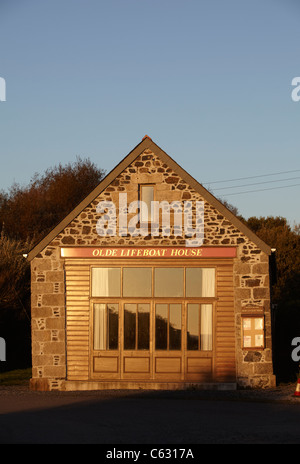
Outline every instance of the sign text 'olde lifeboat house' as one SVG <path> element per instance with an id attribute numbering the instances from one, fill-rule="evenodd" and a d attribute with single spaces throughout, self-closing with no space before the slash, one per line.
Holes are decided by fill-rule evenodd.
<path id="1" fill-rule="evenodd" d="M 31 263 L 32 287 L 32 389 L 47 390 L 129 389 L 134 388 L 152 389 L 209 388 L 264 387 L 274 385 L 271 328 L 270 269 L 271 249 L 252 232 L 219 201 L 146 136 L 63 221 L 27 255 Z"/>

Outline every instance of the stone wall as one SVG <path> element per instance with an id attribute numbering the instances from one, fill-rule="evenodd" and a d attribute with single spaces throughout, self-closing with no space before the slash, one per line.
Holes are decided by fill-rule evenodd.
<path id="1" fill-rule="evenodd" d="M 237 246 L 238 254 L 234 264 L 237 364 L 238 382 L 244 386 L 269 386 L 273 381 L 270 309 L 269 271 L 268 256 L 263 252 L 218 211 L 154 154 L 150 150 L 146 150 L 127 168 L 46 247 L 31 263 L 32 275 L 32 336 L 33 370 L 32 389 L 44 382 L 50 388 L 60 388 L 66 375 L 65 358 L 65 297 L 63 261 L 60 257 L 60 246 L 109 246 L 118 245 L 131 246 L 184 246 L 186 237 L 176 236 L 172 223 L 170 236 L 165 237 L 160 233 L 156 238 L 150 235 L 133 237 L 129 233 L 126 237 L 110 236 L 100 237 L 96 231 L 97 222 L 102 215 L 95 211 L 100 201 L 111 201 L 118 205 L 120 192 L 126 192 L 128 203 L 137 200 L 139 184 L 149 183 L 156 184 L 156 201 L 204 201 L 205 238 L 204 245 Z M 266 349 L 262 351 L 246 351 L 241 349 L 241 313 L 250 308 L 262 308 L 266 319 Z M 128 214 L 128 221 L 137 213 Z"/>

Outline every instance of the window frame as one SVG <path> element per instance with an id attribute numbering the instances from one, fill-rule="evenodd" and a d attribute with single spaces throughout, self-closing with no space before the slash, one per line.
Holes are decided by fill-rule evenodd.
<path id="1" fill-rule="evenodd" d="M 139 202 L 143 202 L 143 195 L 142 191 L 143 187 L 152 187 L 153 189 L 153 200 L 151 201 L 156 201 L 156 184 L 150 183 L 140 183 L 138 187 L 138 198 Z M 148 206 L 148 218 L 146 221 L 142 216 L 142 208 L 140 208 L 139 215 L 139 223 L 145 225 L 149 226 L 149 224 L 151 224 L 153 218 L 152 215 L 152 205 L 150 205 L 150 211 Z"/>
<path id="2" fill-rule="evenodd" d="M 246 314 L 246 313 L 241 315 L 241 346 L 243 350 L 256 351 L 263 351 L 265 348 L 265 318 L 264 314 L 258 313 L 260 314 Z M 262 346 L 255 346 L 255 342 L 253 345 L 253 340 L 255 336 L 256 335 L 262 335 L 262 339 L 263 343 Z M 249 332 L 249 337 L 251 337 L 251 346 L 245 346 L 245 332 Z M 259 319 L 262 320 L 262 329 L 255 329 L 255 327 L 253 327 L 255 323 L 255 319 Z M 250 319 L 251 321 L 251 329 L 247 330 L 244 327 L 244 323 L 245 319 Z"/>
<path id="3" fill-rule="evenodd" d="M 92 327 L 93 328 L 92 333 L 92 346 L 94 352 L 115 352 L 119 350 L 120 344 L 120 304 L 117 302 L 112 303 L 112 302 L 103 301 L 99 302 L 92 299 L 93 322 Z M 96 313 L 95 305 L 101 305 L 105 306 L 104 310 L 105 328 L 103 333 L 104 335 L 104 348 L 96 348 L 95 345 L 96 338 L 95 335 L 96 323 L 95 319 Z M 109 348 L 110 337 L 109 310 L 109 305 L 113 305 L 117 306 L 117 348 Z"/>
<path id="4" fill-rule="evenodd" d="M 177 263 L 173 265 L 169 262 L 164 265 L 161 265 L 157 263 L 129 263 L 116 263 L 115 265 L 106 263 L 102 263 L 97 265 L 90 265 L 90 299 L 97 300 L 105 298 L 105 299 L 112 300 L 117 298 L 122 300 L 129 299 L 171 299 L 169 298 L 180 300 L 195 300 L 213 301 L 217 300 L 217 267 L 214 265 L 190 265 L 193 263 L 187 263 L 180 265 Z M 214 269 L 215 273 L 214 290 L 214 296 L 186 296 L 186 270 L 190 268 L 209 269 Z M 123 272 L 124 268 L 140 268 L 142 269 L 147 268 L 152 270 L 151 295 L 147 296 L 143 295 L 137 296 L 124 295 L 123 288 Z M 155 269 L 167 269 L 165 268 L 176 269 L 183 269 L 183 296 L 155 296 Z M 93 295 L 92 276 L 93 270 L 98 268 L 106 268 L 110 269 L 115 268 L 120 269 L 120 296 L 97 296 Z"/>
<path id="5" fill-rule="evenodd" d="M 149 302 L 136 301 L 132 302 L 131 300 L 127 301 L 123 301 L 121 313 L 119 313 L 119 320 L 123 317 L 122 325 L 124 333 L 121 342 L 121 347 L 124 352 L 128 352 L 132 351 L 137 352 L 146 352 L 150 350 L 150 346 L 151 324 L 151 303 Z M 135 347 L 133 348 L 125 348 L 125 305 L 135 305 Z M 139 305 L 149 305 L 149 312 L 147 312 L 149 319 L 148 324 L 149 322 L 148 333 L 148 348 L 139 348 Z"/>
<path id="6" fill-rule="evenodd" d="M 212 353 L 214 349 L 215 337 L 215 329 L 214 325 L 215 313 L 215 303 L 217 300 L 217 265 L 210 263 L 196 263 L 186 260 L 178 265 L 178 261 L 173 264 L 170 260 L 149 262 L 149 259 L 145 262 L 135 260 L 129 261 L 128 259 L 123 262 L 117 260 L 113 263 L 105 261 L 94 263 L 90 263 L 90 295 L 91 309 L 93 309 L 93 305 L 99 303 L 119 303 L 119 317 L 118 350 L 94 350 L 94 314 L 91 330 L 91 336 L 93 341 L 91 348 L 93 352 L 104 353 L 104 352 L 113 354 L 113 351 L 142 353 L 148 351 L 144 349 L 124 349 L 124 339 L 123 335 L 124 325 L 124 305 L 127 303 L 146 303 L 150 302 L 150 325 L 149 327 L 150 341 L 149 351 L 153 350 L 153 354 L 158 351 L 169 353 L 186 350 L 192 356 L 203 353 L 202 356 L 207 356 L 211 351 L 201 350 L 201 338 L 200 340 L 200 350 L 187 350 L 187 305 L 190 303 L 204 304 L 212 304 L 212 322 L 213 326 L 212 339 Z M 156 334 L 155 307 L 156 303 L 164 303 L 166 304 L 181 303 L 181 346 L 180 350 L 174 349 L 169 349 L 169 318 L 168 321 L 168 349 L 156 350 Z M 155 297 L 154 292 L 154 274 L 156 268 L 174 268 L 183 268 L 183 282 L 184 292 L 183 296 L 175 297 Z M 191 267 L 205 269 L 215 269 L 215 297 L 186 297 L 186 269 Z M 97 297 L 92 296 L 92 268 L 120 268 L 120 279 L 121 293 L 120 297 Z M 147 297 L 142 296 L 136 297 L 124 296 L 123 291 L 123 268 L 150 268 L 152 277 L 152 291 L 151 296 Z M 138 340 L 138 334 L 135 339 Z"/>
<path id="7" fill-rule="evenodd" d="M 153 302 L 154 324 L 154 329 L 153 327 L 154 335 L 154 352 L 166 352 L 170 353 L 175 352 L 181 352 L 184 346 L 183 335 L 183 318 L 184 314 L 183 310 L 184 306 L 184 301 L 172 302 L 168 302 L 156 300 Z M 157 326 L 156 319 L 156 305 L 167 305 L 167 331 L 166 348 L 156 348 L 157 337 L 156 333 L 157 334 L 156 330 Z M 181 305 L 180 314 L 180 348 L 170 348 L 170 326 L 171 306 L 174 305 Z"/>
<path id="8" fill-rule="evenodd" d="M 215 332 L 215 306 L 213 301 L 205 302 L 201 299 L 199 299 L 200 301 L 195 300 L 191 301 L 186 300 L 186 310 L 185 337 L 186 351 L 189 353 L 209 353 L 213 352 L 214 348 Z M 189 317 L 189 305 L 197 305 L 198 315 L 198 349 L 188 349 L 188 339 Z M 202 306 L 206 305 L 211 305 L 211 349 L 203 349 L 202 346 L 203 341 L 202 320 Z"/>

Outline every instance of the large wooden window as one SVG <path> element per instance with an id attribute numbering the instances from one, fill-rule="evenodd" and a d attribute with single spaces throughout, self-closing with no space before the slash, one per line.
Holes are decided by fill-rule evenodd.
<path id="1" fill-rule="evenodd" d="M 102 268 L 92 268 L 92 297 L 144 297 L 149 298 L 153 297 L 160 298 L 211 298 L 215 297 L 215 268 L 208 268 L 160 267 L 154 268 L 154 275 L 152 283 L 152 267 L 137 267 L 111 268 Z"/>
<path id="2" fill-rule="evenodd" d="M 185 328 L 184 345 L 190 351 L 212 351 L 213 321 L 213 305 L 209 299 L 215 298 L 215 287 L 216 283 L 215 268 L 187 267 L 119 267 L 95 267 L 91 269 L 92 280 L 91 285 L 94 313 L 94 350 L 117 350 L 119 346 L 126 350 L 150 350 L 150 308 L 152 304 L 154 313 L 153 324 L 153 347 L 157 350 L 182 350 L 182 321 Z M 243 331 L 243 342 L 245 346 L 261 346 L 262 336 L 261 322 L 254 320 L 244 320 Z M 119 344 L 119 327 L 123 338 Z M 181 313 L 184 304 L 187 312 Z M 198 298 L 205 298 L 205 300 L 197 302 Z M 185 298 L 187 303 L 182 303 Z"/>

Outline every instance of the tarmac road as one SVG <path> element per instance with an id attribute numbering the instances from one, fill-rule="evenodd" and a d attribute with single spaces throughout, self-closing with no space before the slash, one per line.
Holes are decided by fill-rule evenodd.
<path id="1" fill-rule="evenodd" d="M 31 392 L 26 388 L 1 388 L 0 389 L 0 444 L 79 444 L 128 445 L 148 444 L 158 446 L 169 444 L 179 445 L 200 444 L 300 444 L 300 400 L 282 401 L 277 397 L 271 398 L 260 395 L 254 397 L 244 394 L 225 392 L 115 392 Z"/>

